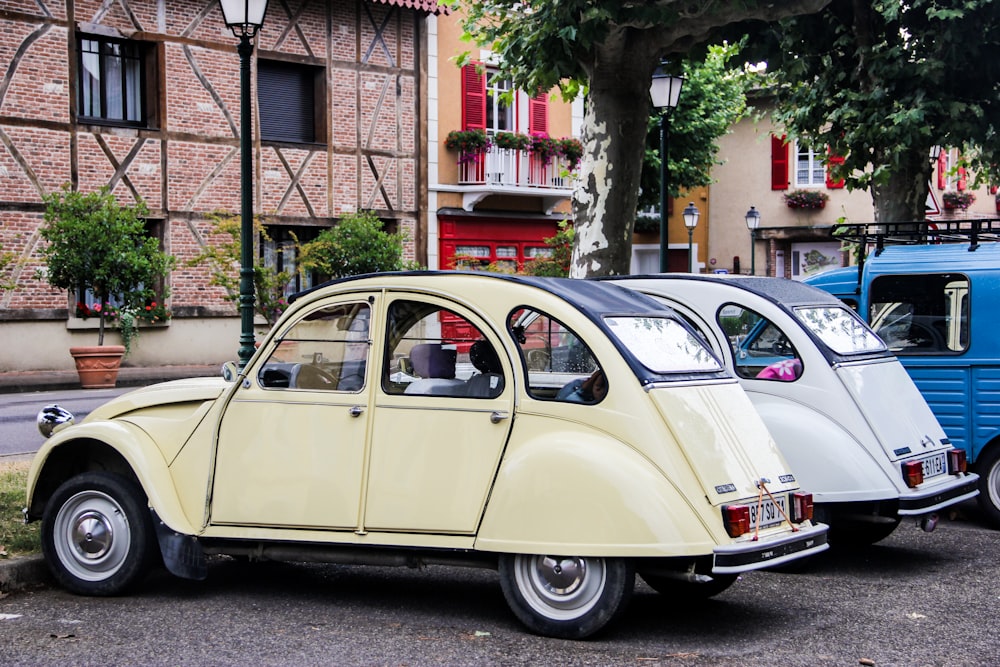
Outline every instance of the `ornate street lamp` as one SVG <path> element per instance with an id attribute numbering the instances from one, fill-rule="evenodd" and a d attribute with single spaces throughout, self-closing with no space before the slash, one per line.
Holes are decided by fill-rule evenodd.
<path id="1" fill-rule="evenodd" d="M 692 238 L 694 229 L 696 228 L 700 217 L 700 211 L 691 201 L 683 212 L 683 220 L 688 232 L 689 242 L 688 248 L 689 272 L 694 273 L 693 241 Z"/>
<path id="2" fill-rule="evenodd" d="M 668 238 L 668 230 L 667 226 L 668 214 L 667 174 L 668 170 L 668 118 L 671 111 L 677 106 L 684 78 L 677 75 L 669 74 L 664 67 L 665 63 L 661 63 L 654 72 L 650 89 L 650 95 L 653 106 L 661 110 L 660 117 L 660 156 L 661 160 L 660 171 L 660 241 L 659 268 L 660 272 L 667 272 Z"/>
<path id="3" fill-rule="evenodd" d="M 225 23 L 239 40 L 241 109 L 240 117 L 241 179 L 241 259 L 239 300 L 241 319 L 241 330 L 239 354 L 239 368 L 241 372 L 254 353 L 254 281 L 252 183 L 250 63 L 253 47 L 253 39 L 262 25 L 266 13 L 268 0 L 220 0 Z"/>
<path id="4" fill-rule="evenodd" d="M 755 275 L 755 246 L 756 232 L 760 223 L 760 212 L 752 205 L 745 215 L 745 221 L 751 237 L 751 275 Z"/>

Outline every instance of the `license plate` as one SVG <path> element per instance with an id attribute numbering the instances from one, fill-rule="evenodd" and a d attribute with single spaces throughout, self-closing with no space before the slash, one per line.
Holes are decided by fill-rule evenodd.
<path id="1" fill-rule="evenodd" d="M 758 527 L 762 528 L 780 523 L 787 514 L 787 495 L 776 495 L 773 500 L 769 497 L 765 496 L 760 504 L 756 502 L 749 504 L 750 516 L 750 524 L 751 530 Z"/>
<path id="2" fill-rule="evenodd" d="M 923 477 L 926 479 L 947 473 L 947 460 L 946 453 L 942 452 L 931 457 L 922 459 Z"/>

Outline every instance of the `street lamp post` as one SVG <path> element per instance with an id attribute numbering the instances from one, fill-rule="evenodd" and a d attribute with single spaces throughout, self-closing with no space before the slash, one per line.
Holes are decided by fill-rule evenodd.
<path id="1" fill-rule="evenodd" d="M 755 275 L 755 246 L 756 232 L 760 223 L 760 212 L 752 205 L 745 215 L 745 220 L 748 230 L 750 231 L 751 243 L 750 249 L 751 253 L 751 275 Z"/>
<path id="2" fill-rule="evenodd" d="M 696 228 L 700 217 L 700 211 L 691 201 L 683 212 L 683 220 L 688 232 L 689 241 L 688 248 L 688 273 L 694 273 L 693 241 L 692 238 L 694 229 Z"/>
<path id="3" fill-rule="evenodd" d="M 261 27 L 266 13 L 268 0 L 219 0 L 226 25 L 240 41 L 237 49 L 240 59 L 240 98 L 241 202 L 241 258 L 239 304 L 241 319 L 240 347 L 238 353 L 240 371 L 244 368 L 254 353 L 254 285 L 252 175 L 250 65 L 253 48 L 253 39 Z"/>
<path id="4" fill-rule="evenodd" d="M 668 163 L 668 118 L 670 111 L 677 106 L 684 78 L 680 76 L 667 73 L 664 67 L 665 63 L 661 63 L 654 72 L 650 89 L 650 96 L 654 107 L 660 109 L 660 156 L 661 160 L 660 171 L 660 235 L 659 268 L 660 272 L 667 272 L 668 238 L 668 194 L 667 181 Z"/>

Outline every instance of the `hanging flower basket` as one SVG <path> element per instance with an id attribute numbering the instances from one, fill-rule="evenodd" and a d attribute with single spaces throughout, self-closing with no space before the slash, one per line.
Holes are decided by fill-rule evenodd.
<path id="1" fill-rule="evenodd" d="M 796 190 L 783 195 L 783 199 L 788 207 L 794 209 L 811 209 L 815 210 L 824 208 L 829 196 L 824 192 L 816 190 Z"/>
<path id="2" fill-rule="evenodd" d="M 942 196 L 943 207 L 948 210 L 965 210 L 969 208 L 975 200 L 975 196 L 971 191 L 945 191 Z"/>
<path id="3" fill-rule="evenodd" d="M 459 164 L 472 161 L 487 150 L 491 144 L 490 139 L 484 129 L 473 129 L 452 131 L 446 136 L 445 147 L 449 150 L 459 152 Z"/>
<path id="4" fill-rule="evenodd" d="M 531 137 L 524 134 L 513 132 L 498 132 L 493 137 L 493 143 L 498 149 L 515 150 L 528 150 L 531 146 Z"/>

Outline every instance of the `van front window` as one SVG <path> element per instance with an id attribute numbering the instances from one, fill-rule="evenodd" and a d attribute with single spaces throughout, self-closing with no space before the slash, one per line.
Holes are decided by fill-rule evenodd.
<path id="1" fill-rule="evenodd" d="M 693 333 L 676 320 L 660 317 L 606 317 L 605 321 L 613 333 L 648 370 L 659 373 L 698 372 L 709 372 L 722 370 L 721 366 L 711 351 L 702 344 Z"/>
<path id="2" fill-rule="evenodd" d="M 843 355 L 868 353 L 885 351 L 886 347 L 873 331 L 849 310 L 841 307 L 806 307 L 794 309 L 796 316 L 809 330 L 817 336 L 833 351 Z"/>

